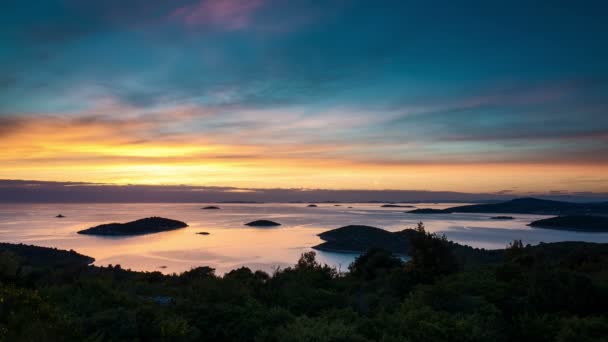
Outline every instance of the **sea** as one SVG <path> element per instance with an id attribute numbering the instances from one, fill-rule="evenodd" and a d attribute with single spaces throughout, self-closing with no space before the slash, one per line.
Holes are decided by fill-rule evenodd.
<path id="1" fill-rule="evenodd" d="M 497 214 L 454 213 L 450 214 L 420 214 L 406 213 L 415 208 L 383 208 L 381 203 L 323 203 L 312 209 L 304 203 L 225 204 L 201 203 L 142 203 L 82 204 L 0 204 L 0 242 L 21 243 L 76 251 L 95 258 L 95 265 L 104 266 L 111 264 L 138 271 L 158 271 L 166 274 L 183 272 L 198 266 L 212 266 L 219 275 L 243 266 L 271 273 L 294 265 L 303 252 L 312 251 L 312 247 L 323 242 L 317 235 L 322 232 L 352 224 L 368 225 L 392 231 L 415 227 L 418 222 L 423 222 L 428 231 L 446 235 L 449 240 L 479 248 L 492 249 L 504 248 L 509 242 L 518 239 L 529 245 L 543 242 L 574 241 L 608 242 L 608 233 L 584 233 L 535 228 L 527 226 L 532 221 L 548 217 L 540 215 L 511 215 L 515 219 L 506 221 L 490 219 Z M 107 237 L 77 234 L 77 231 L 105 223 L 130 221 L 151 216 L 160 216 L 186 222 L 190 227 L 161 233 L 124 237 Z M 318 261 L 334 267 L 342 273 L 358 255 L 316 251 Z M 254 228 L 243 224 L 258 219 L 278 221 L 282 226 L 267 228 Z M 445 208 L 464 204 L 460 203 L 415 203 L 416 208 Z M 207 205 L 220 206 L 220 210 L 202 210 Z M 208 232 L 210 235 L 200 235 L 196 232 Z M 55 218 L 60 213 L 65 218 Z"/>

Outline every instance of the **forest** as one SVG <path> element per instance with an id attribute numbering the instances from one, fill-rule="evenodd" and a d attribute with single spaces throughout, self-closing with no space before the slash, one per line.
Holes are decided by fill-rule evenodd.
<path id="1" fill-rule="evenodd" d="M 573 242 L 543 244 L 531 246 L 515 240 L 500 251 L 471 250 L 468 257 L 462 257 L 462 247 L 436 234 L 425 231 L 423 224 L 419 224 L 409 242 L 410 259 L 406 261 L 383 249 L 371 249 L 361 255 L 343 272 L 317 262 L 314 252 L 305 252 L 294 266 L 277 270 L 272 274 L 240 267 L 220 277 L 210 267 L 199 267 L 180 274 L 165 275 L 159 272 L 136 272 L 113 265 L 102 267 L 90 265 L 91 259 L 74 252 L 22 245 L 0 244 L 0 341 L 11 341 L 304 341 L 606 341 L 608 334 L 608 244 Z"/>

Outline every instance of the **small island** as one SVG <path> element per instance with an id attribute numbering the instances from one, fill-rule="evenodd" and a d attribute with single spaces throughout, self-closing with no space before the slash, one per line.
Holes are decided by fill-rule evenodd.
<path id="1" fill-rule="evenodd" d="M 59 214 L 54 217 L 58 218 L 64 218 L 65 216 L 61 214 Z"/>
<path id="2" fill-rule="evenodd" d="M 268 227 L 279 226 L 282 224 L 273 221 L 267 220 L 257 220 L 245 224 L 245 225 L 255 227 Z"/>
<path id="3" fill-rule="evenodd" d="M 316 208 L 318 206 L 315 204 L 310 204 L 306 207 L 312 208 Z"/>
<path id="4" fill-rule="evenodd" d="M 515 219 L 511 216 L 495 216 L 490 218 L 493 220 L 511 220 Z"/>
<path id="5" fill-rule="evenodd" d="M 210 235 L 210 233 L 208 232 L 202 231 L 204 232 L 198 232 L 195 234 L 202 235 Z"/>
<path id="6" fill-rule="evenodd" d="M 219 210 L 220 208 L 221 207 L 213 206 L 207 206 L 200 209 L 207 210 Z"/>
<path id="7" fill-rule="evenodd" d="M 406 212 L 408 213 L 419 214 L 446 214 L 450 213 L 446 211 L 441 209 L 423 208 L 419 209 L 417 209 L 410 211 Z"/>
<path id="8" fill-rule="evenodd" d="M 528 224 L 532 227 L 569 231 L 588 232 L 608 232 L 608 217 L 603 216 L 581 215 L 572 215 L 570 216 L 561 216 L 538 220 Z"/>
<path id="9" fill-rule="evenodd" d="M 114 223 L 104 224 L 77 232 L 80 234 L 110 236 L 123 236 L 147 234 L 173 230 L 187 227 L 188 226 L 185 222 L 159 217 L 151 217 L 125 223 Z"/>
<path id="10" fill-rule="evenodd" d="M 416 207 L 411 205 L 407 205 L 389 204 L 385 204 L 380 207 L 385 208 L 414 208 Z"/>

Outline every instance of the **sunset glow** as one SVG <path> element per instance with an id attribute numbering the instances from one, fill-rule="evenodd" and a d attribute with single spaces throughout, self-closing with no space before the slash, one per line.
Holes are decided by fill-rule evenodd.
<path id="1" fill-rule="evenodd" d="M 601 31 L 585 29 L 595 23 L 594 19 L 553 22 L 550 16 L 529 17 L 540 24 L 524 36 L 500 26 L 520 15 L 534 16 L 535 12 L 506 7 L 494 25 L 479 19 L 473 24 L 456 14 L 467 10 L 446 4 L 440 8 L 395 3 L 382 8 L 356 2 L 318 6 L 266 1 L 153 1 L 122 8 L 117 2 L 51 1 L 30 11 L 19 5 L 1 14 L 5 26 L 0 56 L 0 179 L 18 179 L 126 184 L 168 184 L 213 185 L 256 188 L 399 189 L 445 190 L 467 192 L 608 192 L 608 113 L 606 70 L 607 53 Z M 492 10 L 478 3 L 475 18 L 482 18 Z M 423 20 L 432 13 L 440 25 Z M 51 20 L 50 12 L 65 20 Z M 396 14 L 409 13 L 410 21 Z M 576 38 L 585 31 L 588 39 Z"/>

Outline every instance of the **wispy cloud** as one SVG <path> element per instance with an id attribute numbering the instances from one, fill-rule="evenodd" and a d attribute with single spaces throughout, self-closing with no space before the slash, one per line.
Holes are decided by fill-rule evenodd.
<path id="1" fill-rule="evenodd" d="M 189 26 L 209 26 L 227 30 L 236 30 L 243 29 L 251 24 L 256 11 L 265 5 L 266 0 L 202 0 L 194 4 L 188 5 L 178 8 L 171 13 L 170 18 L 179 20 Z"/>

